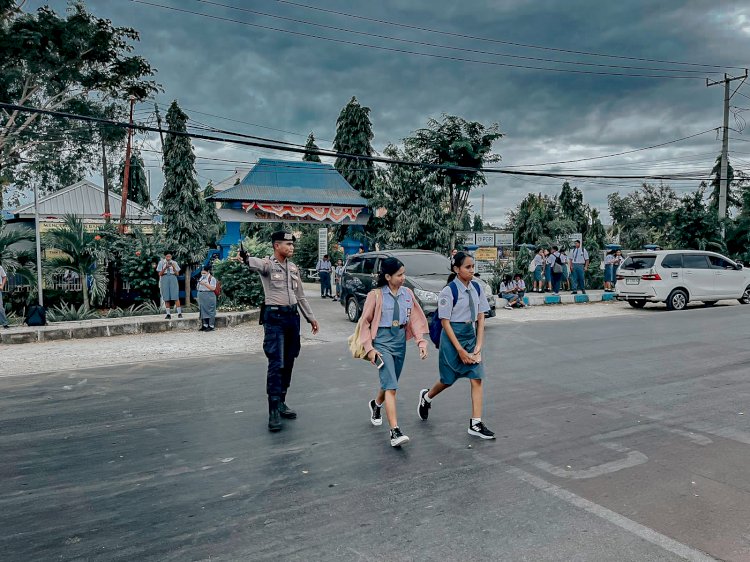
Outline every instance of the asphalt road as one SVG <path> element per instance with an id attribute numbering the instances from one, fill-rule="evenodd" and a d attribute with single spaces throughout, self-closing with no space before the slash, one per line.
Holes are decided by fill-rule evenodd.
<path id="1" fill-rule="evenodd" d="M 496 442 L 480 441 L 466 434 L 469 412 L 468 384 L 463 381 L 436 399 L 428 422 L 416 419 L 416 393 L 436 379 L 437 353 L 420 363 L 411 347 L 399 393 L 400 425 L 413 441 L 401 451 L 389 447 L 386 429 L 369 425 L 367 403 L 377 386 L 375 369 L 347 357 L 341 337 L 303 348 L 288 401 L 301 415 L 278 434 L 267 433 L 263 354 L 141 363 L 111 369 L 99 368 L 0 379 L 0 559 L 5 560 L 531 560 L 750 560 L 750 347 L 747 343 L 748 306 L 719 307 L 671 313 L 657 308 L 615 318 L 527 323 L 490 322 L 484 356 L 487 366 L 484 421 L 499 434 Z M 340 336 L 352 330 L 336 304 L 325 315 Z"/>

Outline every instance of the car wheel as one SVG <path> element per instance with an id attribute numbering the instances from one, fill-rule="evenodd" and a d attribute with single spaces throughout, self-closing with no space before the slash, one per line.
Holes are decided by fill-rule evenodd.
<path id="1" fill-rule="evenodd" d="M 670 294 L 667 300 L 666 304 L 668 310 L 683 310 L 686 306 L 688 302 L 688 297 L 687 293 L 683 290 L 679 289 L 674 289 Z"/>
<path id="2" fill-rule="evenodd" d="M 357 322 L 359 318 L 360 314 L 360 310 L 355 298 L 351 297 L 347 300 L 346 311 L 348 319 L 352 322 Z"/>
<path id="3" fill-rule="evenodd" d="M 643 300 L 627 300 L 628 304 L 632 307 L 638 309 L 644 308 L 647 301 Z"/>
<path id="4" fill-rule="evenodd" d="M 718 301 L 704 301 L 704 305 L 707 307 L 710 307 L 715 305 Z"/>
<path id="5" fill-rule="evenodd" d="M 741 304 L 750 304 L 750 286 L 746 287 L 742 296 L 740 299 L 738 299 Z"/>

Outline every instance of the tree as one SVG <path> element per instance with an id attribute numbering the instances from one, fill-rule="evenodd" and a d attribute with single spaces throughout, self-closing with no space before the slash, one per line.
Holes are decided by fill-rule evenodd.
<path id="1" fill-rule="evenodd" d="M 45 246 L 59 250 L 62 255 L 48 259 L 45 263 L 48 275 L 60 274 L 69 271 L 77 273 L 81 281 L 81 286 L 84 308 L 88 311 L 92 299 L 97 301 L 104 297 L 107 287 L 107 274 L 103 267 L 96 267 L 99 259 L 95 244 L 97 235 L 86 230 L 82 218 L 75 215 L 65 215 L 63 219 L 63 225 L 48 232 L 45 238 Z M 88 280 L 91 279 L 91 293 L 89 294 Z"/>
<path id="2" fill-rule="evenodd" d="M 379 170 L 371 203 L 372 207 L 384 207 L 388 209 L 387 214 L 381 218 L 374 237 L 375 241 L 387 247 L 396 247 L 430 249 L 438 251 L 447 250 L 451 233 L 447 211 L 447 202 L 442 188 L 429 181 L 429 173 L 421 168 L 394 164 L 390 164 Z M 383 151 L 387 158 L 411 160 L 416 158 L 415 154 L 390 145 Z"/>
<path id="3" fill-rule="evenodd" d="M 166 115 L 168 129 L 164 144 L 164 187 L 160 195 L 160 206 L 164 217 L 165 241 L 177 260 L 183 262 L 186 282 L 185 305 L 190 303 L 190 294 L 189 281 L 193 265 L 201 260 L 206 244 L 207 234 L 201 220 L 205 217 L 205 203 L 196 177 L 195 164 L 195 157 L 190 139 L 173 133 L 186 132 L 188 117 L 180 108 L 176 101 L 173 101 Z"/>
<path id="4" fill-rule="evenodd" d="M 473 218 L 471 230 L 475 232 L 482 232 L 484 229 L 484 224 L 480 215 L 474 213 Z"/>
<path id="5" fill-rule="evenodd" d="M 34 235 L 30 232 L 19 230 L 11 230 L 5 226 L 0 226 L 0 263 L 8 274 L 16 274 L 20 276 L 29 283 L 35 283 L 36 279 L 33 271 L 35 268 L 33 264 L 34 256 L 33 252 L 26 250 L 19 250 L 17 244 L 21 242 L 34 240 Z"/>
<path id="6" fill-rule="evenodd" d="M 458 117 L 444 114 L 441 121 L 430 119 L 426 127 L 416 131 L 414 135 L 404 140 L 406 151 L 412 153 L 421 161 L 437 165 L 470 168 L 475 170 L 438 169 L 430 173 L 430 182 L 445 189 L 449 213 L 449 225 L 452 233 L 450 243 L 452 247 L 455 243 L 455 232 L 458 228 L 462 217 L 467 208 L 470 191 L 479 186 L 486 185 L 486 181 L 481 169 L 485 164 L 500 161 L 500 156 L 491 153 L 493 143 L 502 136 L 497 123 L 488 126 Z"/>
<path id="7" fill-rule="evenodd" d="M 369 118 L 370 108 L 361 106 L 355 96 L 348 103 L 341 111 L 337 121 L 333 147 L 336 152 L 372 157 L 373 153 L 371 142 L 373 138 L 372 126 Z M 372 161 L 344 158 L 337 158 L 334 165 L 351 186 L 359 192 L 365 198 L 370 199 L 375 174 Z"/>
<path id="8" fill-rule="evenodd" d="M 587 238 L 593 242 L 600 249 L 604 248 L 606 237 L 606 231 L 601 221 L 599 211 L 596 209 L 591 209 L 590 212 L 591 224 L 589 229 Z"/>
<path id="9" fill-rule="evenodd" d="M 575 229 L 571 233 L 576 232 L 580 233 L 585 237 L 589 227 L 589 222 L 590 208 L 584 204 L 582 191 L 576 187 L 571 187 L 569 183 L 565 181 L 562 186 L 559 198 L 559 204 L 562 215 L 574 223 Z"/>
<path id="10" fill-rule="evenodd" d="M 312 150 L 317 151 L 321 149 L 316 145 L 313 132 L 311 132 L 308 137 L 305 147 L 306 150 Z M 320 163 L 321 161 L 320 157 L 316 154 L 304 153 L 302 160 L 310 162 L 316 162 Z"/>
<path id="11" fill-rule="evenodd" d="M 210 179 L 202 194 L 204 202 L 204 211 L 201 222 L 205 230 L 205 240 L 207 245 L 211 246 L 215 246 L 224 233 L 226 228 L 224 223 L 219 218 L 216 205 L 214 202 L 208 200 L 215 192 L 213 183 Z"/>
<path id="12" fill-rule="evenodd" d="M 514 240 L 518 243 L 526 243 L 538 245 L 549 245 L 549 241 L 554 240 L 558 234 L 563 231 L 564 225 L 554 222 L 560 218 L 559 206 L 556 199 L 547 195 L 529 193 L 521 202 L 516 209 L 510 212 L 508 216 L 507 227 L 514 232 Z M 553 226 L 559 228 L 557 232 L 551 231 Z M 572 223 L 568 222 L 566 231 Z"/>
<path id="13" fill-rule="evenodd" d="M 132 55 L 133 43 L 140 38 L 132 28 L 116 27 L 108 20 L 98 18 L 88 13 L 81 2 L 72 3 L 66 15 L 61 17 L 46 5 L 33 13 L 24 13 L 9 0 L 0 0 L 0 43 L 3 55 L 0 59 L 0 99 L 16 104 L 87 115 L 102 116 L 111 112 L 113 105 L 120 109 L 130 94 L 141 100 L 159 89 L 158 85 L 150 79 L 154 72 L 149 63 L 139 56 Z M 86 124 L 17 111 L 0 110 L 0 173 L 5 179 L 5 183 L 23 190 L 36 180 L 44 192 L 47 187 L 55 189 L 79 179 L 98 161 L 100 146 L 99 129 Z"/>
<path id="14" fill-rule="evenodd" d="M 669 246 L 670 221 L 679 202 L 676 192 L 669 186 L 662 184 L 656 185 L 645 183 L 640 188 L 622 197 L 617 193 L 613 193 L 608 196 L 609 211 L 614 223 L 613 225 L 615 234 L 619 235 L 621 245 L 633 249 L 639 248 L 648 243 L 654 243 L 664 246 Z"/>
<path id="15" fill-rule="evenodd" d="M 693 249 L 704 250 L 708 249 L 723 250 L 721 239 L 720 224 L 716 215 L 708 209 L 704 202 L 705 190 L 701 185 L 699 189 L 682 197 L 678 206 L 672 214 L 670 238 L 674 247 L 682 249 Z"/>
<path id="16" fill-rule="evenodd" d="M 149 187 L 145 170 L 145 164 L 138 150 L 134 149 L 131 154 L 129 171 L 128 192 L 127 198 L 132 201 L 145 208 L 149 207 L 151 203 Z M 122 194 L 122 187 L 124 183 L 125 164 L 124 158 L 120 165 L 119 178 L 120 183 L 117 192 Z"/>

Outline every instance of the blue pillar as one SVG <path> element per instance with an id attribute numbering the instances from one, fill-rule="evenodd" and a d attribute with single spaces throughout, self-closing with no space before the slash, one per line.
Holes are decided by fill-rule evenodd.
<path id="1" fill-rule="evenodd" d="M 225 222 L 226 231 L 219 243 L 221 259 L 226 259 L 228 256 L 232 245 L 238 244 L 242 239 L 240 228 L 241 223 L 237 222 Z"/>

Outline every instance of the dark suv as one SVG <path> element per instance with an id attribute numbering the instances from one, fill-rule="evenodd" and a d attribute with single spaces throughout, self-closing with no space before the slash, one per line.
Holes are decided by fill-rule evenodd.
<path id="1" fill-rule="evenodd" d="M 437 309 L 438 295 L 445 285 L 450 271 L 448 258 L 433 251 L 401 249 L 378 251 L 352 255 L 347 260 L 342 279 L 340 301 L 350 321 L 356 322 L 360 317 L 365 299 L 369 291 L 375 286 L 380 266 L 380 261 L 388 257 L 395 257 L 405 264 L 406 276 L 405 286 L 412 290 L 425 314 L 429 316 Z M 495 316 L 495 299 L 488 285 L 479 279 L 488 298 L 491 309 L 487 316 Z"/>

